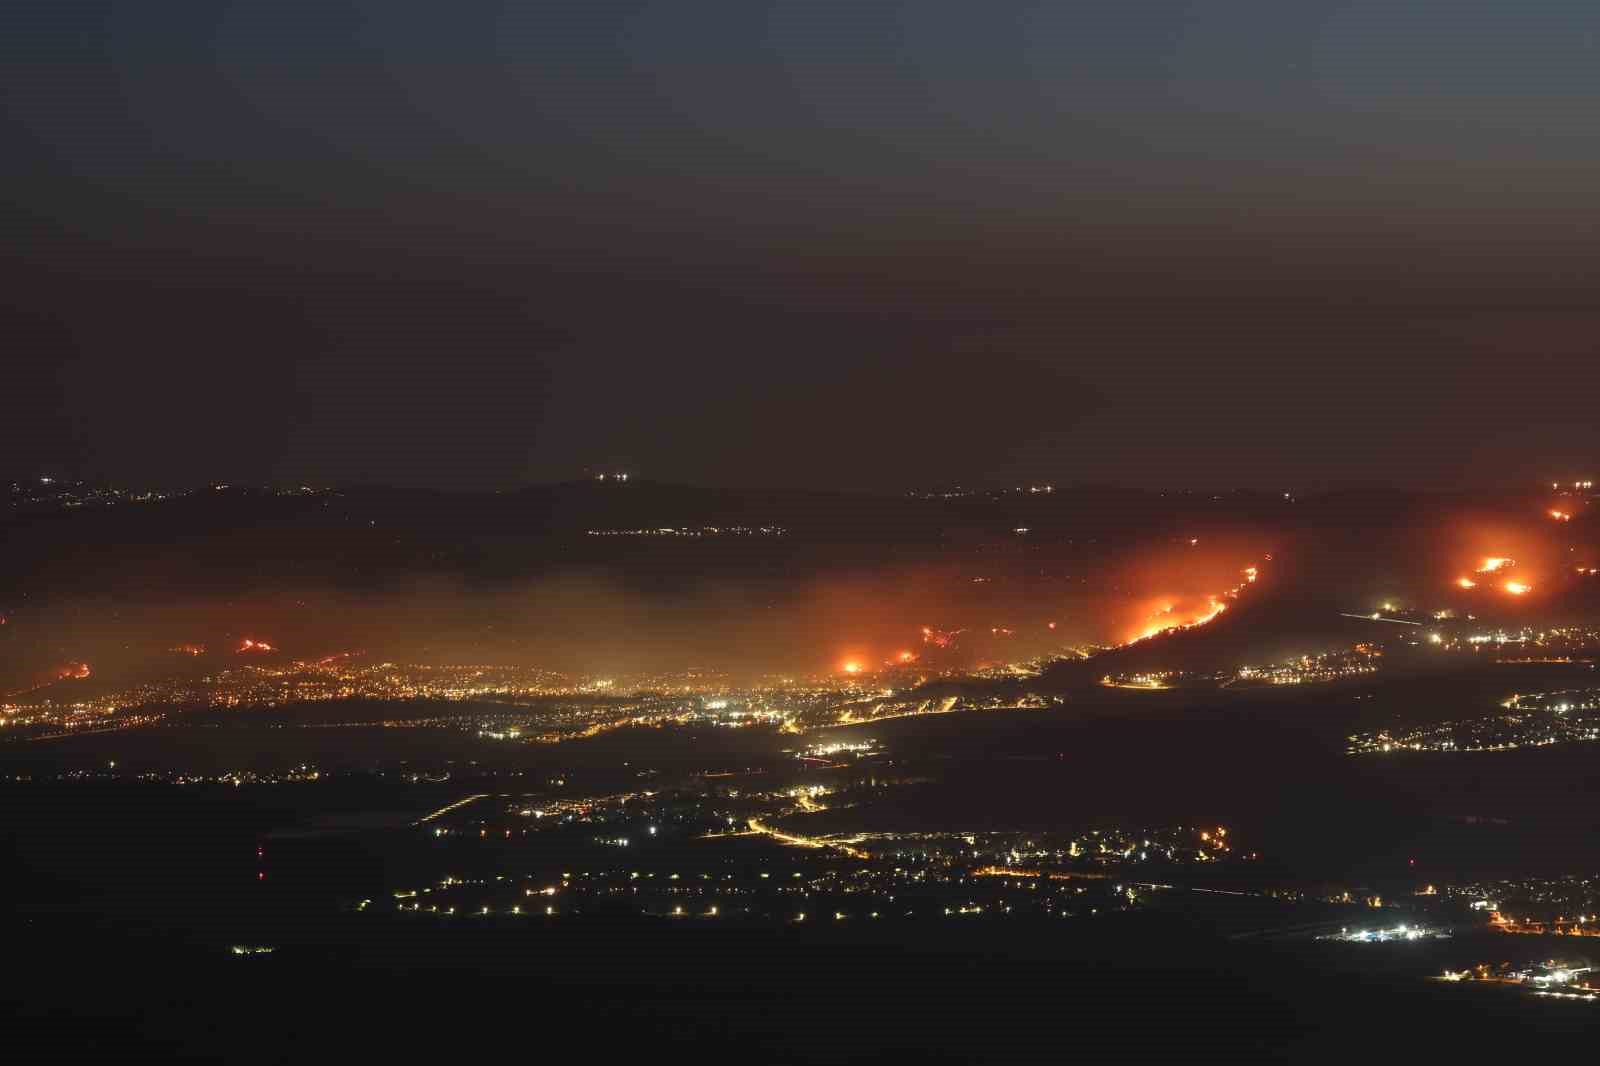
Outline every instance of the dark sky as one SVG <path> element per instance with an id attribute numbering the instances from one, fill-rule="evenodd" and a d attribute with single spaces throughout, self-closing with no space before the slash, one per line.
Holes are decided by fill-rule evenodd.
<path id="1" fill-rule="evenodd" d="M 598 462 L 684 482 L 881 488 L 1036 477 L 1187 487 L 1309 488 L 1350 479 L 1465 486 L 1587 471 L 1600 446 L 1596 219 L 1600 219 L 1600 6 L 1580 0 L 957 2 L 953 0 L 574 0 L 565 3 L 390 0 L 66 0 L 25 6 L 5 34 L 3 341 L 11 354 L 1 443 L 8 467 L 163 483 L 223 478 L 494 486 L 567 478 Z"/>

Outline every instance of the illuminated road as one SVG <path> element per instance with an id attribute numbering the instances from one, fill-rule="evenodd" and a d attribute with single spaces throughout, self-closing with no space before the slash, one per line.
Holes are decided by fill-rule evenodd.
<path id="1" fill-rule="evenodd" d="M 829 809 L 824 805 L 818 803 L 812 795 L 802 791 L 797 797 L 797 802 L 802 811 L 809 813 L 817 813 Z"/>
<path id="2" fill-rule="evenodd" d="M 767 825 L 756 818 L 751 818 L 748 823 L 750 830 L 756 833 L 768 836 L 781 843 L 789 845 L 816 849 L 833 848 L 851 857 L 861 859 L 871 859 L 871 854 L 846 842 L 830 840 L 826 838 L 810 837 L 782 831 Z"/>
<path id="3" fill-rule="evenodd" d="M 480 793 L 467 796 L 441 808 L 417 820 L 413 825 L 420 825 L 438 818 L 450 812 L 466 806 L 482 798 L 486 798 L 490 794 Z"/>

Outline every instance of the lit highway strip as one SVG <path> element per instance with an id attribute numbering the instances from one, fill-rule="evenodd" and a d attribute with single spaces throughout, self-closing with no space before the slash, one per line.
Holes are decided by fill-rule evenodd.
<path id="1" fill-rule="evenodd" d="M 435 811 L 417 820 L 413 825 L 420 825 L 438 818 L 450 812 L 463 807 L 482 798 L 486 798 L 490 794 L 480 793 L 467 796 Z"/>
<path id="2" fill-rule="evenodd" d="M 1356 614 L 1341 612 L 1339 616 L 1367 621 L 1377 621 L 1418 626 L 1422 626 L 1424 623 L 1402 619 L 1385 617 L 1377 613 L 1365 614 Z"/>
<path id="3" fill-rule="evenodd" d="M 766 825 L 756 818 L 752 818 L 747 822 L 751 831 L 769 836 L 780 843 L 807 848 L 834 848 L 851 857 L 861 859 L 870 859 L 870 854 L 846 842 L 787 833 Z"/>

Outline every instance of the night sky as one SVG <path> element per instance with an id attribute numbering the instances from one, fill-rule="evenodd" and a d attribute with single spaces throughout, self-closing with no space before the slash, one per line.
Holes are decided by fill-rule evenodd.
<path id="1" fill-rule="evenodd" d="M 1490 485 L 1590 472 L 1600 446 L 1596 219 L 1600 219 L 1600 6 L 1577 0 L 1230 0 L 1226 3 L 801 0 L 577 0 L 561 3 L 269 0 L 68 1 L 26 5 L 0 40 L 5 185 L 0 314 L 8 357 L 2 472 L 96 475 L 142 485 L 225 479 L 496 487 L 571 478 L 598 464 L 689 483 L 878 489 L 1039 478 L 1175 487 L 1314 488 L 1357 480 L 1424 486 Z"/>

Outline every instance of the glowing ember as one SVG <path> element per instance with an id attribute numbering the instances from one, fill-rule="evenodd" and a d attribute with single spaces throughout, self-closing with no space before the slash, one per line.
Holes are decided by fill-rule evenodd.
<path id="1" fill-rule="evenodd" d="M 236 650 L 238 654 L 251 653 L 264 653 L 276 650 L 274 646 L 266 642 L 245 638 Z"/>

